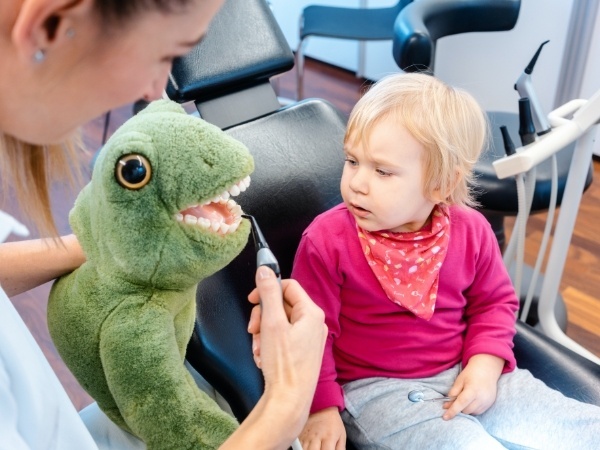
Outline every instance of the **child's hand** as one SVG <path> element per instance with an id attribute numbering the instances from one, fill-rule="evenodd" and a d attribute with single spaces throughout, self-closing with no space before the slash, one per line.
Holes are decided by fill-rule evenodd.
<path id="1" fill-rule="evenodd" d="M 447 395 L 456 399 L 446 403 L 442 406 L 447 410 L 443 416 L 443 420 L 449 420 L 455 417 L 459 413 L 476 415 L 481 414 L 487 410 L 495 401 L 497 392 L 497 382 L 504 368 L 505 360 L 496 356 L 485 354 L 479 354 L 470 358 L 469 362 L 457 378 L 453 386 Z"/>
<path id="2" fill-rule="evenodd" d="M 346 447 L 346 432 L 340 415 L 337 407 L 331 407 L 317 412 L 310 415 L 306 424 L 299 437 L 303 450 L 344 450 Z"/>

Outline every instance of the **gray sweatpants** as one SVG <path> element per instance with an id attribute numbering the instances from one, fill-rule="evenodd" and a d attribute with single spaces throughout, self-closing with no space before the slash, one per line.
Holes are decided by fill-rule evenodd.
<path id="1" fill-rule="evenodd" d="M 445 396 L 452 386 L 459 372 L 459 365 L 434 377 L 421 379 L 410 379 L 373 378 L 358 380 L 344 385 L 346 409 L 341 413 L 349 438 L 359 449 L 419 449 L 493 450 L 498 449 L 519 449 L 600 450 L 600 407 L 579 402 L 566 397 L 533 377 L 529 371 L 518 369 L 500 377 L 496 401 L 485 413 L 475 416 L 460 414 L 450 421 L 444 421 L 441 417 L 444 412 L 441 401 L 414 403 L 408 400 L 408 393 L 413 390 L 421 390 L 425 398 Z"/>

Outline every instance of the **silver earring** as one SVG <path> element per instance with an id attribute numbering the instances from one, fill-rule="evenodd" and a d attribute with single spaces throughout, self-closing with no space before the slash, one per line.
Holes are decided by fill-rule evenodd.
<path id="1" fill-rule="evenodd" d="M 72 28 L 68 28 L 65 33 L 67 38 L 70 39 L 72 39 L 75 35 L 75 30 Z"/>
<path id="2" fill-rule="evenodd" d="M 33 56 L 33 58 L 36 63 L 40 63 L 44 61 L 46 56 L 45 52 L 43 49 L 40 49 L 36 50 Z"/>

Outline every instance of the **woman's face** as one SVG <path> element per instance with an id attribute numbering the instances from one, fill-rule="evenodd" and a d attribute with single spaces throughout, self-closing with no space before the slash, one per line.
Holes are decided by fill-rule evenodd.
<path id="1" fill-rule="evenodd" d="M 103 30 L 97 16 L 91 13 L 74 28 L 71 36 L 65 40 L 61 47 L 47 53 L 45 60 L 33 67 L 35 84 L 29 79 L 29 99 L 21 99 L 23 109 L 27 109 L 27 117 L 22 117 L 20 121 L 13 121 L 12 130 L 1 130 L 22 140 L 36 144 L 47 144 L 60 142 L 82 125 L 112 109 L 141 99 L 154 100 L 162 96 L 173 59 L 190 51 L 206 32 L 209 23 L 222 4 L 224 0 L 191 0 L 183 11 L 178 9 L 169 13 L 151 11 L 140 13 L 122 26 L 117 25 L 109 31 Z"/>

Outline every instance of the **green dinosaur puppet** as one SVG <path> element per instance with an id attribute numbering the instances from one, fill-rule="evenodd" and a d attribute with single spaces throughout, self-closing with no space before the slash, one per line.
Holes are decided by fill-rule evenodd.
<path id="1" fill-rule="evenodd" d="M 111 137 L 98 156 L 91 181 L 80 193 L 70 214 L 70 222 L 88 259 L 80 268 L 56 281 L 51 291 L 48 309 L 48 324 L 52 338 L 62 358 L 80 383 L 112 421 L 139 437 L 152 449 L 215 449 L 237 428 L 237 422 L 197 387 L 184 365 L 186 347 L 191 335 L 195 318 L 196 283 L 228 264 L 245 247 L 250 229 L 248 221 L 241 218 L 241 207 L 228 197 L 246 189 L 253 166 L 252 157 L 244 146 L 214 126 L 187 114 L 179 104 L 160 99 L 129 120 Z"/>

